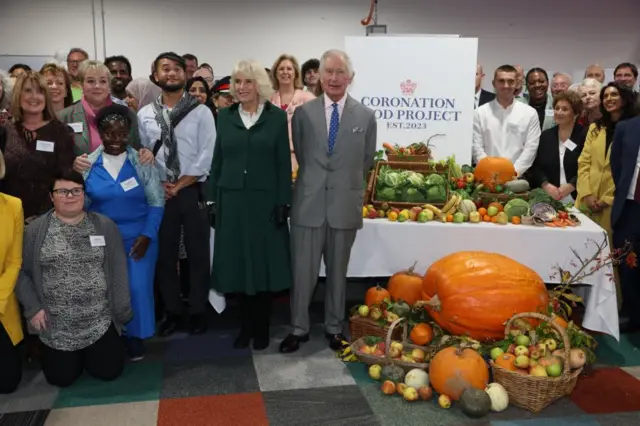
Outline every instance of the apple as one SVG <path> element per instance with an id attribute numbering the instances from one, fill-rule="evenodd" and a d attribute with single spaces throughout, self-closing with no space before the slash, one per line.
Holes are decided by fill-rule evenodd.
<path id="1" fill-rule="evenodd" d="M 530 353 L 530 357 L 531 359 L 536 360 L 540 359 L 541 357 L 540 351 L 536 348 L 534 348 Z"/>
<path id="2" fill-rule="evenodd" d="M 528 356 L 529 354 L 529 349 L 525 346 L 517 346 L 514 351 L 514 353 L 516 356 L 516 357 L 524 355 L 524 356 Z"/>
<path id="3" fill-rule="evenodd" d="M 491 359 L 495 361 L 495 360 L 503 354 L 504 354 L 504 350 L 502 348 L 498 347 L 495 347 L 491 349 L 490 354 Z"/>
<path id="4" fill-rule="evenodd" d="M 542 377 L 546 377 L 548 376 L 547 372 L 545 368 L 539 365 L 537 365 L 530 368 L 529 374 L 533 376 Z"/>
<path id="5" fill-rule="evenodd" d="M 386 211 L 384 210 L 378 210 L 377 215 L 378 218 L 384 218 L 386 215 Z"/>
<path id="6" fill-rule="evenodd" d="M 421 349 L 416 348 L 412 350 L 411 354 L 411 358 L 415 361 L 419 363 L 423 362 L 425 358 L 425 352 Z"/>
<path id="7" fill-rule="evenodd" d="M 382 368 L 380 365 L 371 365 L 368 370 L 370 378 L 374 380 L 380 380 Z"/>
<path id="8" fill-rule="evenodd" d="M 529 366 L 532 367 L 539 365 L 537 360 L 530 358 L 529 362 Z"/>
<path id="9" fill-rule="evenodd" d="M 474 183 L 475 178 L 473 173 L 465 173 L 464 175 L 463 173 L 463 178 L 466 183 Z"/>
<path id="10" fill-rule="evenodd" d="M 550 356 L 546 356 L 539 359 L 538 362 L 539 365 L 545 368 L 557 362 L 555 358 Z"/>
<path id="11" fill-rule="evenodd" d="M 508 346 L 507 353 L 509 353 L 514 354 L 514 353 L 516 346 L 515 344 L 511 344 Z"/>
<path id="12" fill-rule="evenodd" d="M 516 357 L 514 364 L 517 368 L 525 369 L 529 368 L 529 358 L 525 355 L 521 355 Z"/>
<path id="13" fill-rule="evenodd" d="M 370 346 L 366 345 L 360 348 L 360 352 L 364 354 L 370 354 L 376 349 L 374 349 Z"/>
<path id="14" fill-rule="evenodd" d="M 368 219 L 374 219 L 378 218 L 378 213 L 374 208 L 373 210 L 369 210 L 367 216 Z"/>
<path id="15" fill-rule="evenodd" d="M 402 352 L 404 348 L 402 343 L 398 341 L 392 341 L 390 347 L 390 349 L 396 348 L 398 351 Z"/>
<path id="16" fill-rule="evenodd" d="M 384 394 L 389 395 L 393 395 L 396 391 L 396 386 L 394 382 L 389 380 L 387 380 L 382 384 L 381 389 Z"/>
<path id="17" fill-rule="evenodd" d="M 441 408 L 443 408 L 447 409 L 451 407 L 451 400 L 447 395 L 441 394 L 438 399 L 438 403 Z"/>
<path id="18" fill-rule="evenodd" d="M 562 365 L 559 363 L 555 363 L 546 367 L 546 371 L 548 376 L 553 377 L 559 377 L 562 373 Z"/>
<path id="19" fill-rule="evenodd" d="M 511 329 L 509 333 L 512 336 L 510 337 L 514 337 L 514 338 L 521 335 L 522 333 L 522 331 L 517 329 Z"/>
<path id="20" fill-rule="evenodd" d="M 527 335 L 523 334 L 519 335 L 518 335 L 515 340 L 516 344 L 520 346 L 527 346 L 527 348 L 530 344 L 530 339 Z"/>
<path id="21" fill-rule="evenodd" d="M 584 350 L 578 348 L 574 348 L 570 350 L 569 359 L 569 364 L 572 369 L 576 369 L 580 368 L 584 366 L 586 362 L 586 355 Z"/>
<path id="22" fill-rule="evenodd" d="M 403 395 L 405 391 L 408 387 L 405 383 L 397 383 L 396 386 L 396 390 L 398 394 Z"/>
<path id="23" fill-rule="evenodd" d="M 367 210 L 375 210 L 375 206 L 371 204 L 370 204 L 366 206 Z"/>
<path id="24" fill-rule="evenodd" d="M 548 338 L 549 339 L 545 339 L 543 343 L 546 345 L 550 353 L 557 349 L 557 343 L 554 339 Z"/>
<path id="25" fill-rule="evenodd" d="M 547 347 L 544 343 L 540 343 L 535 347 L 538 349 L 541 358 L 547 356 L 550 352 Z"/>
<path id="26" fill-rule="evenodd" d="M 560 349 L 557 349 L 550 354 L 553 355 L 551 356 L 558 357 L 564 360 L 565 358 L 565 351 Z"/>
<path id="27" fill-rule="evenodd" d="M 377 307 L 372 307 L 374 308 L 370 309 L 369 317 L 374 320 L 377 320 L 381 318 L 382 314 L 381 310 Z"/>
<path id="28" fill-rule="evenodd" d="M 393 358 L 398 358 L 402 355 L 401 351 L 396 348 L 392 347 L 390 347 L 388 352 L 390 357 Z"/>
<path id="29" fill-rule="evenodd" d="M 418 391 L 415 388 L 411 387 L 407 387 L 403 393 L 403 396 L 406 401 L 410 402 L 417 401 L 419 397 Z"/>
<path id="30" fill-rule="evenodd" d="M 361 317 L 366 317 L 369 315 L 370 311 L 368 306 L 366 305 L 362 305 L 358 308 L 358 312 Z"/>
<path id="31" fill-rule="evenodd" d="M 417 362 L 410 356 L 405 354 L 403 354 L 400 359 L 401 361 L 409 363 L 413 363 Z"/>
<path id="32" fill-rule="evenodd" d="M 423 386 L 418 389 L 418 393 L 420 397 L 423 401 L 427 401 L 431 399 L 433 395 L 433 392 L 431 387 L 427 386 Z"/>
<path id="33" fill-rule="evenodd" d="M 422 212 L 422 208 L 420 207 L 414 207 L 410 210 L 409 215 L 409 217 L 411 221 L 417 221 L 418 219 L 418 215 Z"/>

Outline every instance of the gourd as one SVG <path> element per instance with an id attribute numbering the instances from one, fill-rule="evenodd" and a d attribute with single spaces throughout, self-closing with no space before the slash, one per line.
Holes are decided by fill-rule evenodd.
<path id="1" fill-rule="evenodd" d="M 500 157 L 485 157 L 479 161 L 474 171 L 474 175 L 475 181 L 483 184 L 493 191 L 496 185 L 500 184 L 504 184 L 514 179 L 516 172 L 512 162 L 508 159 Z"/>
<path id="2" fill-rule="evenodd" d="M 388 291 L 382 287 L 378 286 L 372 287 L 367 290 L 365 297 L 365 304 L 369 307 L 376 305 L 380 305 L 385 302 L 385 299 L 391 299 Z"/>
<path id="3" fill-rule="evenodd" d="M 447 347 L 436 354 L 431 361 L 429 368 L 429 378 L 432 386 L 438 393 L 447 395 L 454 400 L 459 400 L 464 390 L 470 387 L 483 390 L 487 386 L 489 379 L 489 373 L 487 365 L 481 355 L 473 349 L 465 348 Z"/>
<path id="4" fill-rule="evenodd" d="M 421 289 L 423 278 L 421 275 L 414 272 L 417 261 L 412 267 L 407 270 L 395 273 L 390 279 L 387 288 L 392 300 L 395 301 L 402 300 L 412 306 L 419 300 L 421 299 Z"/>
<path id="5" fill-rule="evenodd" d="M 489 396 L 485 391 L 480 389 L 468 388 L 462 394 L 460 400 L 462 411 L 468 416 L 472 418 L 480 418 L 485 416 L 491 411 L 492 402 Z"/>
<path id="6" fill-rule="evenodd" d="M 433 339 L 434 335 L 432 327 L 428 324 L 424 323 L 420 323 L 414 326 L 410 333 L 410 340 L 415 344 L 421 346 L 425 346 L 431 343 Z"/>
<path id="7" fill-rule="evenodd" d="M 530 187 L 529 182 L 523 179 L 518 179 L 510 181 L 509 181 L 504 184 L 505 188 L 515 193 L 523 193 L 529 191 Z"/>
<path id="8" fill-rule="evenodd" d="M 548 294 L 543 280 L 536 272 L 508 257 L 498 254 L 479 251 L 464 251 L 450 254 L 433 263 L 426 272 L 422 288 L 422 296 L 427 310 L 436 323 L 453 335 L 467 335 L 473 339 L 482 341 L 492 339 L 500 340 L 504 338 L 504 323 L 515 314 L 526 312 L 544 312 L 548 305 Z"/>
<path id="9" fill-rule="evenodd" d="M 429 377 L 427 372 L 421 369 L 416 368 L 411 370 L 406 374 L 405 379 L 405 383 L 407 386 L 415 388 L 416 390 L 424 386 L 429 386 Z"/>
<path id="10" fill-rule="evenodd" d="M 470 213 L 477 211 L 476 205 L 473 201 L 466 199 L 461 201 L 460 205 L 458 206 L 457 210 L 462 213 L 466 216 L 468 217 Z"/>
<path id="11" fill-rule="evenodd" d="M 402 383 L 405 377 L 405 373 L 403 369 L 399 366 L 392 364 L 388 364 L 390 365 L 385 365 L 382 369 L 382 376 L 383 380 L 390 380 L 397 383 Z"/>
<path id="12" fill-rule="evenodd" d="M 515 365 L 515 360 L 516 358 L 514 354 L 509 353 L 505 353 L 501 355 L 494 361 L 496 365 L 497 365 L 510 371 L 516 371 L 517 369 Z"/>
<path id="13" fill-rule="evenodd" d="M 396 303 L 391 307 L 390 311 L 394 313 L 400 317 L 407 317 L 411 312 L 411 307 L 405 302 L 398 302 L 400 303 Z"/>
<path id="14" fill-rule="evenodd" d="M 495 412 L 500 412 L 504 410 L 508 407 L 509 403 L 509 396 L 507 391 L 501 384 L 497 383 L 490 383 L 485 390 L 489 397 L 491 401 L 491 410 Z"/>

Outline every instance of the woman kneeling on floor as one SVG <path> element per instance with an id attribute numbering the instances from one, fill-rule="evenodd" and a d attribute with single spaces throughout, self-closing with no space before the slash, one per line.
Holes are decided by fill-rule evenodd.
<path id="1" fill-rule="evenodd" d="M 41 343 L 41 360 L 44 376 L 50 384 L 61 387 L 70 386 L 80 377 L 84 369 L 93 377 L 107 381 L 116 379 L 122 374 L 124 362 L 124 347 L 119 335 L 124 324 L 132 318 L 127 270 L 127 261 L 121 236 L 115 223 L 101 214 L 85 212 L 84 179 L 79 173 L 70 170 L 60 172 L 53 181 L 50 193 L 54 206 L 53 210 L 33 221 L 25 230 L 22 268 L 16 289 L 18 297 L 23 306 L 30 333 L 38 335 Z"/>

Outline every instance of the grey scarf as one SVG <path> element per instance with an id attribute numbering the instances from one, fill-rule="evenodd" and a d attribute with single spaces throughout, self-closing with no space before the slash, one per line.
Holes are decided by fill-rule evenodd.
<path id="1" fill-rule="evenodd" d="M 165 164 L 168 182 L 175 183 L 178 179 L 180 175 L 180 162 L 178 154 L 177 140 L 174 131 L 175 126 L 192 110 L 199 105 L 198 100 L 185 92 L 177 105 L 170 111 L 162 106 L 162 94 L 152 103 L 155 114 L 155 118 L 161 130 L 161 137 L 160 141 L 162 145 L 167 147 L 165 158 Z"/>

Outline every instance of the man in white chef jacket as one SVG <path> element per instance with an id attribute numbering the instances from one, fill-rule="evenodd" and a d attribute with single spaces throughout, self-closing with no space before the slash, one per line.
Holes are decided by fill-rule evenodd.
<path id="1" fill-rule="evenodd" d="M 515 90 L 517 78 L 517 71 L 512 65 L 504 65 L 496 69 L 494 76 L 493 83 L 496 95 L 495 99 L 475 109 L 473 132 L 473 157 L 476 162 L 487 156 L 507 158 L 513 163 L 518 176 L 523 175 L 533 163 L 536 155 L 541 132 L 538 115 L 535 109 L 521 102 L 515 100 Z"/>

